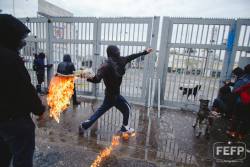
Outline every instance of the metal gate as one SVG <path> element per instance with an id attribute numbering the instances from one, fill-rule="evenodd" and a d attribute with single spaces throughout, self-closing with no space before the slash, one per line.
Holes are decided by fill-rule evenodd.
<path id="1" fill-rule="evenodd" d="M 147 47 L 153 47 L 155 50 L 157 46 L 157 42 L 159 23 L 160 17 L 136 18 L 117 18 L 73 17 L 53 17 L 51 18 L 40 18 L 20 19 L 32 30 L 27 39 L 28 45 L 23 49 L 22 54 L 23 56 L 28 57 L 29 61 L 25 65 L 29 69 L 34 85 L 36 82 L 34 72 L 32 69 L 32 63 L 34 58 L 33 53 L 44 52 L 47 56 L 47 63 L 51 63 L 54 64 L 53 68 L 47 71 L 48 75 L 48 82 L 55 73 L 57 68 L 58 63 L 62 61 L 64 54 L 70 54 L 77 70 L 82 66 L 87 67 L 91 67 L 95 72 L 99 65 L 107 59 L 106 51 L 107 45 L 116 45 L 120 48 L 122 57 L 123 56 L 142 51 Z M 153 76 L 153 68 L 152 64 L 153 59 L 146 56 L 133 61 L 127 66 L 127 70 L 121 89 L 121 93 L 125 96 L 135 101 L 144 103 L 146 100 L 147 93 L 148 78 Z M 103 83 L 99 84 L 92 84 L 83 79 L 79 79 L 75 81 L 78 94 L 86 95 L 103 96 L 104 92 L 104 87 Z M 24 51 L 34 44 L 33 50 L 29 53 Z"/>
<path id="2" fill-rule="evenodd" d="M 121 55 L 124 56 L 143 51 L 147 47 L 151 47 L 156 48 L 157 39 L 159 23 L 159 17 L 150 18 L 100 18 L 98 23 L 98 35 L 100 43 L 99 50 L 100 48 L 100 54 L 97 60 L 99 59 L 98 64 L 102 62 L 107 56 L 106 49 L 108 45 L 117 45 L 120 49 Z M 146 101 L 148 80 L 149 77 L 152 77 L 153 73 L 153 66 L 150 65 L 153 59 L 148 56 L 144 56 L 132 61 L 127 67 L 126 73 L 124 77 L 123 82 L 121 86 L 121 94 L 129 98 L 134 101 L 144 102 Z M 97 87 L 99 95 L 104 95 L 104 84 L 102 84 Z"/>
<path id="3" fill-rule="evenodd" d="M 238 66 L 239 66 L 239 60 L 242 58 L 248 58 L 248 63 L 250 63 L 249 61 L 250 59 L 250 19 L 238 19 L 237 22 L 237 29 L 235 37 L 236 39 L 236 44 L 234 48 L 233 53 L 234 56 L 232 62 L 233 62 L 232 65 L 234 67 L 230 67 L 229 71 L 230 70 Z"/>
<path id="4" fill-rule="evenodd" d="M 157 77 L 161 79 L 161 97 L 162 103 L 166 105 L 192 107 L 197 106 L 200 98 L 210 99 L 210 103 L 217 95 L 221 78 L 223 78 L 222 73 L 223 67 L 224 67 L 229 56 L 226 56 L 228 51 L 228 42 L 227 40 L 232 30 L 235 21 L 230 19 L 213 19 L 191 18 L 176 18 L 164 17 L 161 35 L 161 41 Z"/>
<path id="5" fill-rule="evenodd" d="M 162 27 L 162 31 L 158 33 L 160 17 L 134 18 L 113 18 L 77 17 L 55 17 L 51 18 L 30 18 L 20 19 L 32 30 L 27 39 L 28 44 L 21 52 L 32 79 L 33 84 L 36 84 L 35 74 L 32 69 L 33 53 L 45 52 L 47 56 L 47 63 L 54 63 L 53 69 L 46 72 L 48 82 L 55 73 L 58 63 L 62 61 L 64 54 L 70 54 L 77 69 L 83 66 L 90 67 L 96 71 L 99 65 L 107 58 L 106 49 L 108 45 L 116 45 L 120 48 L 122 57 L 124 56 L 141 51 L 147 47 L 151 47 L 156 51 L 158 34 L 161 36 L 160 47 L 157 66 L 155 75 L 155 56 L 145 56 L 131 62 L 127 67 L 127 72 L 121 87 L 121 93 L 132 101 L 145 103 L 153 93 L 155 101 L 160 99 L 162 105 L 175 106 L 197 106 L 200 98 L 204 98 L 209 99 L 211 103 L 217 95 L 218 90 L 224 80 L 230 77 L 232 69 L 238 66 L 240 57 L 250 57 L 250 19 L 213 19 L 191 18 L 179 18 L 163 17 Z M 104 84 L 91 84 L 82 79 L 77 79 L 76 84 L 78 94 L 102 97 L 104 94 Z M 150 85 L 153 78 L 158 82 Z"/>

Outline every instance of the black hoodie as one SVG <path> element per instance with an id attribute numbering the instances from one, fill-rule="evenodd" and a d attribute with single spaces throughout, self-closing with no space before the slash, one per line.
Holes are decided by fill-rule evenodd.
<path id="1" fill-rule="evenodd" d="M 66 75 L 73 74 L 73 71 L 75 71 L 75 68 L 73 63 L 72 63 L 70 55 L 66 54 L 65 56 L 64 54 L 63 61 L 64 62 L 59 63 L 57 70 L 58 73 Z"/>
<path id="2" fill-rule="evenodd" d="M 91 79 L 87 80 L 94 83 L 98 83 L 103 79 L 106 87 L 105 91 L 105 95 L 112 98 L 120 94 L 120 86 L 122 82 L 123 75 L 125 74 L 125 68 L 126 64 L 139 57 L 148 54 L 148 52 L 146 51 L 139 53 L 130 55 L 128 56 L 122 57 L 121 58 L 119 49 L 117 46 L 110 45 L 107 49 L 108 60 L 104 63 L 101 66 L 98 70 L 96 75 Z"/>
<path id="3" fill-rule="evenodd" d="M 20 117 L 28 116 L 31 112 L 37 115 L 41 115 L 44 111 L 44 107 L 41 102 L 32 84 L 28 71 L 27 71 L 21 58 L 19 55 L 19 51 L 24 45 L 24 39 L 30 31 L 24 24 L 15 18 L 10 15 L 0 14 L 0 59 L 1 59 L 0 63 L 1 79 L 0 86 L 1 90 L 0 97 L 0 107 L 1 105 L 0 114 L 0 122 Z"/>

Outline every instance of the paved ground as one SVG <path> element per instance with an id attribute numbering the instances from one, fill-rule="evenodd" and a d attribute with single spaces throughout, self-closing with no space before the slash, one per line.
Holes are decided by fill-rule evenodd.
<path id="1" fill-rule="evenodd" d="M 195 113 L 167 109 L 161 110 L 161 117 L 157 119 L 157 111 L 151 110 L 147 116 L 148 109 L 143 107 L 133 105 L 133 110 L 130 116 L 130 126 L 136 129 L 136 136 L 126 141 L 121 141 L 121 143 L 114 151 L 111 157 L 104 162 L 103 166 L 119 166 L 123 167 L 132 166 L 146 167 L 187 166 L 206 167 L 219 166 L 217 167 L 240 166 L 249 167 L 250 161 L 249 153 L 246 160 L 242 163 L 233 164 L 225 163 L 214 163 L 212 155 L 212 146 L 215 141 L 228 141 L 227 137 L 223 133 L 227 123 L 223 120 L 219 120 L 215 122 L 209 141 L 203 136 L 199 139 L 196 138 L 192 127 L 195 117 Z M 47 116 L 43 122 L 37 123 L 38 127 L 36 131 L 36 149 L 34 159 L 34 167 L 89 167 L 100 151 L 109 145 L 113 134 L 118 131 L 122 121 L 122 116 L 116 109 L 112 109 L 102 116 L 90 130 L 85 133 L 83 137 L 79 137 L 77 132 L 79 123 L 89 117 L 101 102 L 95 101 L 88 101 L 84 100 L 79 107 L 71 107 L 61 115 L 61 120 L 59 124 Z M 250 134 L 246 140 L 248 147 L 250 144 Z"/>

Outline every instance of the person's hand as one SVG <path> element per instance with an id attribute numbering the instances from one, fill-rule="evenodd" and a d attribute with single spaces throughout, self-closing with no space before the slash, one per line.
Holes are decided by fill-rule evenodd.
<path id="1" fill-rule="evenodd" d="M 152 48 L 148 48 L 144 50 L 148 53 L 148 54 L 152 52 L 154 50 Z"/>
<path id="2" fill-rule="evenodd" d="M 231 80 L 227 80 L 223 81 L 224 84 L 227 85 L 231 83 Z"/>

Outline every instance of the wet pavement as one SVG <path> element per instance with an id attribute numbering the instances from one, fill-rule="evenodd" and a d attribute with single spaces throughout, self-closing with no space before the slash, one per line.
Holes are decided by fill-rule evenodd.
<path id="1" fill-rule="evenodd" d="M 141 106 L 133 105 L 129 125 L 136 129 L 136 136 L 132 137 L 128 140 L 122 140 L 119 146 L 115 148 L 110 157 L 101 166 L 119 166 L 123 167 L 132 166 L 140 167 L 191 166 L 203 167 L 222 166 L 250 166 L 249 153 L 247 159 L 240 163 L 217 163 L 213 160 L 212 151 L 212 146 L 214 142 L 230 140 L 224 134 L 227 123 L 223 120 L 218 120 L 214 123 L 209 140 L 202 136 L 196 139 L 192 125 L 196 117 L 195 113 L 169 109 L 162 109 L 160 118 L 157 117 L 157 110 L 145 108 Z M 78 136 L 78 126 L 80 122 L 87 119 L 94 111 L 100 105 L 101 101 L 94 101 L 83 99 L 81 105 L 75 107 L 71 106 L 61 115 L 61 119 L 59 124 L 48 116 L 48 111 L 44 121 L 37 122 L 36 139 L 36 149 L 34 157 L 34 167 L 89 167 L 95 159 L 99 152 L 110 145 L 112 137 L 119 129 L 122 123 L 122 116 L 120 112 L 114 108 L 108 111 L 82 136 Z M 248 135 L 245 141 L 249 147 L 250 144 L 250 135 Z"/>

